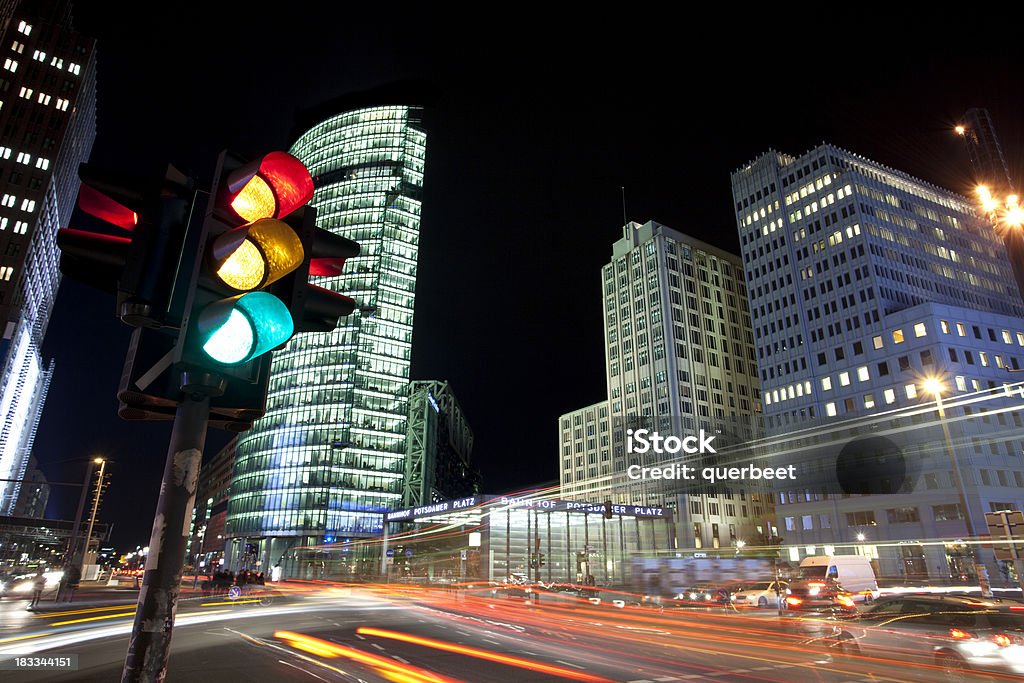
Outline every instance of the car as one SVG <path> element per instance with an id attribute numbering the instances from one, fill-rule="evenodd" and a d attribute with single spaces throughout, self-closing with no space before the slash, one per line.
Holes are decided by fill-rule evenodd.
<path id="1" fill-rule="evenodd" d="M 838 625 L 832 638 L 836 651 L 878 658 L 888 658 L 940 666 L 948 680 L 965 680 L 976 671 L 1012 677 L 1024 676 L 1024 604 L 1019 601 L 983 598 L 967 595 L 933 594 L 905 594 L 883 598 L 853 618 Z"/>
<path id="2" fill-rule="evenodd" d="M 855 613 L 857 608 L 852 594 L 844 589 L 837 581 L 791 581 L 786 590 L 786 596 L 783 601 L 783 606 L 786 610 L 805 612 L 842 612 Z"/>
<path id="3" fill-rule="evenodd" d="M 680 601 L 685 605 L 701 604 L 705 605 L 714 604 L 729 604 L 731 600 L 731 591 L 737 584 L 727 584 L 707 582 L 703 582 L 680 591 L 675 595 L 675 599 Z"/>
<path id="4" fill-rule="evenodd" d="M 746 605 L 762 608 L 777 607 L 780 593 L 784 595 L 788 586 L 788 582 L 767 580 L 767 581 L 745 582 L 736 590 L 732 594 L 733 603 L 739 606 Z"/>

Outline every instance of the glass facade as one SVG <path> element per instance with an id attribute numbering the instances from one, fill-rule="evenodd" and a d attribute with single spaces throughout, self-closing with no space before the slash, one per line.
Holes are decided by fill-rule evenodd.
<path id="1" fill-rule="evenodd" d="M 266 415 L 239 438 L 226 533 L 236 539 L 279 538 L 271 547 L 257 551 L 271 565 L 286 561 L 292 547 L 381 533 L 383 510 L 400 504 L 405 467 L 407 408 L 422 186 L 426 136 L 420 125 L 421 109 L 407 106 L 377 106 L 347 111 L 324 119 L 299 137 L 290 151 L 307 165 L 316 182 L 317 225 L 360 243 L 361 255 L 348 260 L 341 276 L 314 278 L 318 285 L 354 298 L 360 310 L 342 320 L 335 332 L 300 334 L 274 355 Z"/>

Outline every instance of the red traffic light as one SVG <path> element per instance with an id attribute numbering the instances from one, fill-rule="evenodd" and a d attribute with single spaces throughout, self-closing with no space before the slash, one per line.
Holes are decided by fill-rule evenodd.
<path id="1" fill-rule="evenodd" d="M 106 195 L 84 183 L 80 187 L 78 206 L 87 214 L 127 230 L 133 230 L 138 222 L 138 214 Z"/>
<path id="2" fill-rule="evenodd" d="M 264 218 L 282 218 L 308 202 L 313 197 L 314 187 L 311 175 L 302 162 L 286 152 L 275 151 L 244 165 L 228 175 L 227 188 L 232 195 L 230 205 L 237 215 L 249 223 Z"/>

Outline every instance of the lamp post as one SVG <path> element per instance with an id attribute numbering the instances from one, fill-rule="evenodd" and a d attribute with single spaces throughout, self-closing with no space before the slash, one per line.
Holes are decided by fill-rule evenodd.
<path id="1" fill-rule="evenodd" d="M 976 575 L 983 595 L 987 597 L 993 596 L 988 582 L 987 571 L 979 556 L 978 547 L 973 541 L 977 539 L 971 511 L 968 504 L 960 467 L 947 422 L 942 399 L 942 395 L 944 388 L 942 381 L 934 377 L 929 377 L 923 383 L 924 390 L 935 397 L 936 405 L 940 424 L 943 432 L 945 449 L 952 466 L 957 488 L 960 506 L 965 524 Z"/>
<path id="2" fill-rule="evenodd" d="M 84 571 L 85 557 L 88 553 L 98 507 L 104 484 L 106 459 L 97 456 L 92 462 L 100 466 L 96 491 L 94 499 L 84 546 L 80 564 L 80 571 Z"/>

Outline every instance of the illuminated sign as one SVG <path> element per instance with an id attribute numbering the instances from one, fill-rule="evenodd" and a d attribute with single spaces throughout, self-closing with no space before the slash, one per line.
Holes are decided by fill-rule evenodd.
<path id="1" fill-rule="evenodd" d="M 590 502 L 503 496 L 475 496 L 466 498 L 432 503 L 427 505 L 393 511 L 385 513 L 385 520 L 391 522 L 409 520 L 427 516 L 439 515 L 468 509 L 485 503 L 518 509 L 532 509 L 549 512 L 569 512 L 604 515 L 605 509 L 604 504 Z M 671 511 L 662 507 L 631 505 L 611 505 L 612 515 L 635 517 L 671 518 Z"/>

